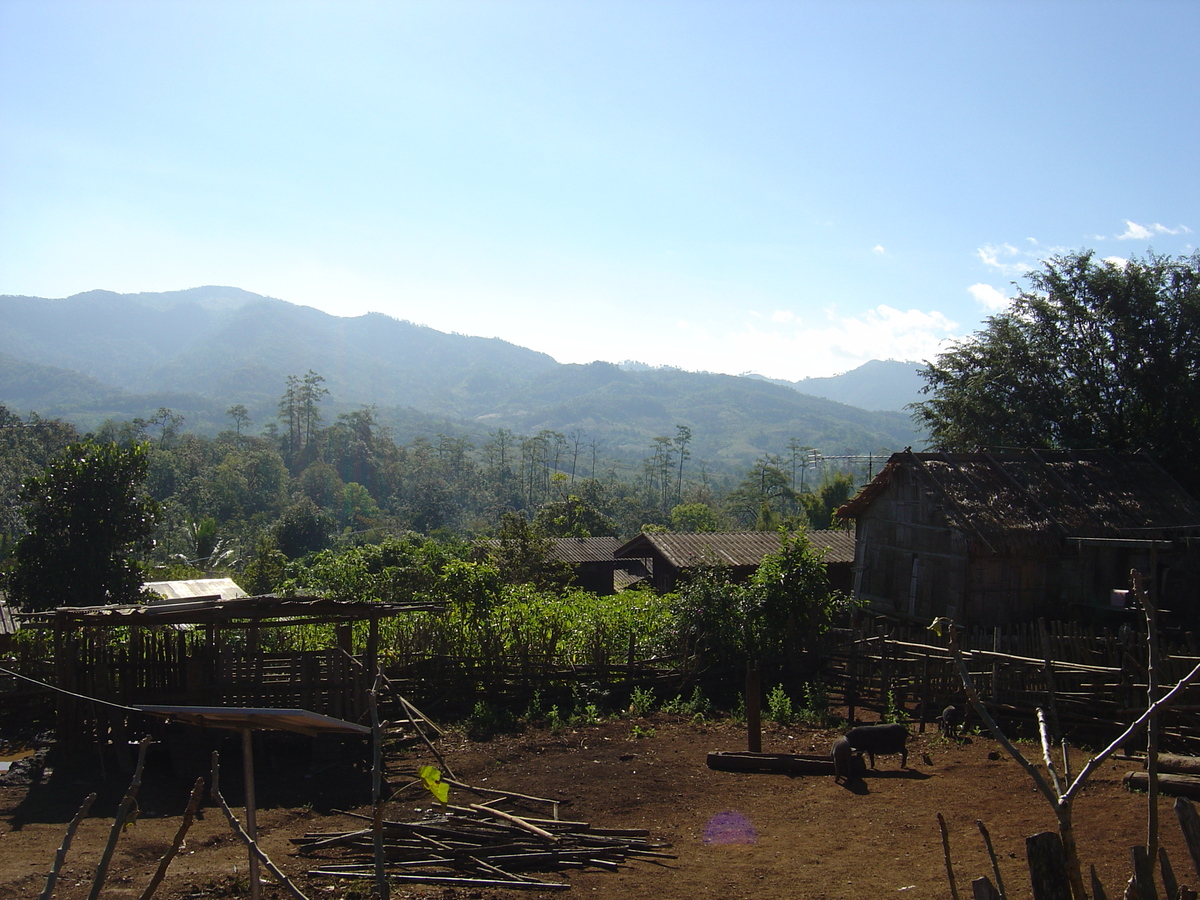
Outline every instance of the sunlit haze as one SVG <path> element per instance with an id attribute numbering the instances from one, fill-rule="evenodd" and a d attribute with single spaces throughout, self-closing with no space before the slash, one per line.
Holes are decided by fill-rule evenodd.
<path id="1" fill-rule="evenodd" d="M 374 310 L 446 331 L 500 337 L 568 362 L 624 361 L 791 379 L 840 373 L 873 358 L 925 359 L 1005 306 L 1025 272 L 1053 253 L 1091 247 L 1101 259 L 1193 251 L 1197 237 L 1200 4 L 1193 2 L 754 2 L 611 2 L 219 2 L 79 2 L 4 0 L 0 4 L 0 293 L 60 297 L 96 288 L 130 293 L 227 284 L 349 317 Z"/>

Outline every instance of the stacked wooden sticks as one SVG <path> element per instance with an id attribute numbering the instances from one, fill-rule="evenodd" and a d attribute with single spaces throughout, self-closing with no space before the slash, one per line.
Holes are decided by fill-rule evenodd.
<path id="1" fill-rule="evenodd" d="M 507 798 L 502 796 L 488 802 L 466 806 L 446 805 L 436 817 L 408 822 L 386 821 L 382 823 L 388 881 L 479 887 L 500 887 L 514 889 L 560 890 L 570 888 L 567 882 L 547 881 L 526 873 L 547 873 L 587 867 L 616 870 L 631 857 L 663 860 L 676 858 L 661 851 L 662 844 L 651 841 L 648 831 L 640 829 L 608 829 L 592 827 L 589 823 L 522 816 L 496 808 Z M 331 860 L 309 871 L 308 875 L 363 879 L 376 877 L 372 828 L 331 834 L 310 833 L 293 840 L 302 856 L 330 856 Z"/>

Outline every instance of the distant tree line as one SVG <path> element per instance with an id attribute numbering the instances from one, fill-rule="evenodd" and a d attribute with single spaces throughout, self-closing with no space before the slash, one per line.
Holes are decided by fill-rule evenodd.
<path id="1" fill-rule="evenodd" d="M 378 543 L 389 536 L 414 533 L 448 542 L 498 537 L 520 519 L 539 537 L 632 536 L 643 530 L 709 531 L 830 526 L 833 510 L 847 499 L 866 474 L 827 467 L 819 479 L 804 473 L 812 464 L 812 450 L 793 443 L 791 457 L 762 456 L 740 481 L 715 479 L 691 459 L 692 429 L 678 424 L 673 435 L 655 438 L 640 469 L 622 471 L 602 458 L 597 443 L 578 430 L 565 434 L 545 429 L 529 436 L 498 428 L 480 447 L 464 438 L 440 434 L 398 444 L 370 406 L 342 414 L 326 425 L 321 412 L 325 378 L 311 371 L 286 379 L 276 421 L 262 424 L 256 436 L 245 405 L 229 407 L 229 428 L 212 438 L 187 432 L 183 416 L 165 407 L 149 418 L 106 422 L 89 435 L 62 421 L 20 416 L 0 404 L 0 568 L 11 586 L 36 575 L 28 565 L 16 575 L 18 545 L 34 530 L 65 551 L 72 543 L 53 533 L 55 508 L 47 490 L 72 480 L 113 478 L 112 495 L 143 503 L 144 533 L 116 534 L 109 554 L 130 553 L 154 581 L 194 573 L 250 573 L 259 589 L 272 590 L 288 562 L 330 548 Z"/>

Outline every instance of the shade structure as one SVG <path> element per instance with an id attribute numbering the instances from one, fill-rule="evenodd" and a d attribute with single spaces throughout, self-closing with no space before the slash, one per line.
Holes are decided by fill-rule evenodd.
<path id="1" fill-rule="evenodd" d="M 139 705 L 133 707 L 144 713 L 196 726 L 225 728 L 235 730 L 283 730 L 314 736 L 323 733 L 371 734 L 370 727 L 303 709 L 185 706 Z"/>
<path id="2" fill-rule="evenodd" d="M 324 733 L 372 734 L 371 728 L 304 709 L 142 705 L 133 707 L 146 714 L 197 726 L 223 728 L 241 732 L 243 744 L 243 765 L 246 795 L 246 831 L 252 840 L 257 840 L 252 733 L 256 730 L 283 730 L 314 736 Z M 258 900 L 260 893 L 259 861 L 252 849 L 249 854 L 250 900 Z"/>

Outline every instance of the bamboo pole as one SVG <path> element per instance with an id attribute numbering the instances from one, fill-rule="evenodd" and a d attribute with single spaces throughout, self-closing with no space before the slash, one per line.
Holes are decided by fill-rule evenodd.
<path id="1" fill-rule="evenodd" d="M 138 900 L 150 900 L 164 877 L 171 862 L 177 854 L 183 843 L 184 838 L 191 825 L 203 795 L 204 781 L 202 776 L 196 780 L 180 826 L 176 834 L 172 845 L 160 861 L 159 865 L 151 881 L 141 896 Z"/>
<path id="2" fill-rule="evenodd" d="M 309 900 L 306 896 L 299 890 L 283 871 L 278 868 L 261 848 L 253 837 L 244 829 L 219 791 L 219 754 L 215 750 L 212 755 L 212 772 L 210 793 L 214 800 L 218 804 L 235 834 L 245 843 L 257 860 L 261 861 L 274 876 L 296 900 Z"/>
<path id="3" fill-rule="evenodd" d="M 390 893 L 386 872 L 382 822 L 385 803 L 382 794 L 382 734 L 378 712 L 378 695 L 382 684 L 383 674 L 381 666 L 377 671 L 374 683 L 369 694 L 369 703 L 372 726 L 373 752 L 372 787 L 373 819 L 372 825 L 376 882 L 376 892 L 379 900 L 389 900 Z"/>
<path id="4" fill-rule="evenodd" d="M 948 830 L 944 817 L 942 813 L 938 811 L 937 816 L 942 842 L 945 866 L 951 894 L 952 900 L 959 900 L 959 896 L 952 864 L 951 857 Z"/>
<path id="5" fill-rule="evenodd" d="M 139 743 L 139 753 L 133 777 L 120 806 L 109 835 L 108 841 L 98 866 L 88 900 L 97 900 L 103 887 L 117 842 L 126 825 L 131 821 L 135 814 L 136 797 L 141 784 L 146 754 L 151 739 L 147 735 Z"/>
<path id="6" fill-rule="evenodd" d="M 996 879 L 996 889 L 1000 900 L 1007 900 L 1007 897 L 996 854 L 988 831 L 982 820 L 976 820 L 976 824 L 984 840 L 987 852 L 993 869 L 993 873 Z"/>
<path id="7" fill-rule="evenodd" d="M 80 808 L 70 823 L 64 836 L 63 841 L 58 850 L 44 889 L 39 900 L 49 900 L 53 892 L 54 887 L 77 828 L 86 816 L 97 797 L 96 792 L 87 796 Z"/>
<path id="8" fill-rule="evenodd" d="M 1156 712 L 1147 720 L 1147 767 L 1148 781 L 1146 854 L 1152 862 L 1156 857 L 1158 845 L 1158 782 L 1159 718 Z M 1157 683 L 1159 662 L 1156 608 L 1153 601 L 1143 589 L 1140 573 L 1135 569 L 1130 572 L 1134 595 L 1141 599 L 1144 607 L 1147 629 L 1147 649 L 1148 653 L 1147 676 L 1147 704 L 1153 707 L 1158 691 Z"/>

